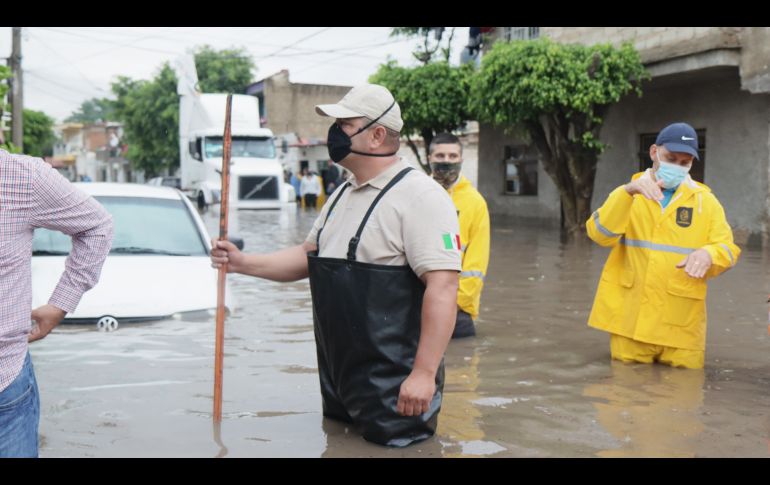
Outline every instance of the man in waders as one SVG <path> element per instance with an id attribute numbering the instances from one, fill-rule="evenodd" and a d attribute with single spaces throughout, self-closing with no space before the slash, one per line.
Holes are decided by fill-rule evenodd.
<path id="1" fill-rule="evenodd" d="M 303 244 L 267 255 L 243 254 L 230 242 L 215 241 L 211 256 L 214 268 L 227 262 L 229 271 L 279 281 L 296 281 L 309 276 L 313 305 L 314 327 L 324 416 L 353 423 L 366 440 L 389 446 L 405 446 L 434 435 L 443 392 L 443 355 L 452 334 L 456 315 L 456 299 L 461 261 L 458 218 L 451 199 L 445 191 L 422 172 L 413 169 L 397 156 L 403 123 L 399 107 L 391 93 L 382 86 L 368 84 L 353 88 L 338 104 L 316 106 L 317 114 L 337 118 L 329 130 L 327 143 L 331 159 L 353 174 L 331 195 Z"/>

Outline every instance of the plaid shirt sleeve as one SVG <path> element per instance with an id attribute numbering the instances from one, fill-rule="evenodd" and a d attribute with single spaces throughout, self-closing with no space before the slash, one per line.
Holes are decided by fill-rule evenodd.
<path id="1" fill-rule="evenodd" d="M 111 248 L 113 237 L 113 227 L 112 216 L 93 198 L 79 190 L 48 164 L 37 158 L 32 175 L 33 198 L 30 208 L 30 222 L 33 227 L 39 227 L 59 231 L 72 237 L 72 250 L 65 264 L 65 269 L 49 301 L 50 304 L 69 313 L 74 311 L 84 293 L 93 287 L 98 281 L 103 264 Z"/>

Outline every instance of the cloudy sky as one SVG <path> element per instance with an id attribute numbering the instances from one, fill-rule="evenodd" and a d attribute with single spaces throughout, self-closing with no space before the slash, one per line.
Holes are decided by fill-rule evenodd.
<path id="1" fill-rule="evenodd" d="M 291 82 L 344 85 L 362 84 L 390 56 L 404 66 L 417 63 L 411 55 L 419 40 L 389 37 L 390 28 L 384 27 L 156 27 L 25 27 L 22 36 L 22 50 L 24 74 L 24 107 L 42 111 L 61 121 L 78 108 L 82 101 L 94 97 L 111 97 L 110 84 L 118 74 L 138 79 L 150 79 L 164 61 L 172 61 L 196 46 L 208 44 L 216 48 L 242 47 L 252 54 L 257 68 L 254 79 L 258 80 L 288 68 Z M 468 28 L 456 28 L 453 42 L 452 63 L 457 63 L 462 48 L 468 41 Z M 0 63 L 11 54 L 11 27 L 0 27 Z"/>

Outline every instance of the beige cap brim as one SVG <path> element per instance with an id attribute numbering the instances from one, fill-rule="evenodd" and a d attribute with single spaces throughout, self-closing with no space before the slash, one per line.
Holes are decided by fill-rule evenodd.
<path id="1" fill-rule="evenodd" d="M 316 113 L 320 115 L 342 119 L 347 118 L 355 118 L 366 116 L 337 104 L 327 104 L 325 105 L 318 105 L 315 107 Z"/>

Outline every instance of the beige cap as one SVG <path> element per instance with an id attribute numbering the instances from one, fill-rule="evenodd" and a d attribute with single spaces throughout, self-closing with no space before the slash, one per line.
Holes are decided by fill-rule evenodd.
<path id="1" fill-rule="evenodd" d="M 348 118 L 365 117 L 372 121 L 379 118 L 376 122 L 399 133 L 403 126 L 403 122 L 399 105 L 395 101 L 393 96 L 388 89 L 380 85 L 372 84 L 364 84 L 353 88 L 336 104 L 317 105 L 315 109 L 319 115 L 337 118 Z"/>

